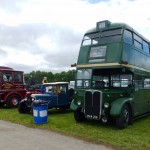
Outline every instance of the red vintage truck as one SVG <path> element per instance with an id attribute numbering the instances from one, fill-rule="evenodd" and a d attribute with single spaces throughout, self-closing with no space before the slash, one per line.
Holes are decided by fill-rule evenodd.
<path id="1" fill-rule="evenodd" d="M 8 67 L 0 66 L 0 105 L 2 106 L 6 105 L 7 108 L 10 108 L 17 107 L 20 100 L 25 98 L 26 94 L 26 90 L 24 82 L 24 76 L 23 71 L 18 71 Z"/>

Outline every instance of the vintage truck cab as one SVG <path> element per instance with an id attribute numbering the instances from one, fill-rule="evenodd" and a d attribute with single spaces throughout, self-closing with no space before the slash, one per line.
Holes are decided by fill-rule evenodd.
<path id="1" fill-rule="evenodd" d="M 7 108 L 10 108 L 17 107 L 20 100 L 24 98 L 25 98 L 26 92 L 26 90 L 24 82 L 24 76 L 23 71 L 14 70 L 13 68 L 2 66 L 0 66 L 0 105 L 2 106 L 6 105 Z"/>

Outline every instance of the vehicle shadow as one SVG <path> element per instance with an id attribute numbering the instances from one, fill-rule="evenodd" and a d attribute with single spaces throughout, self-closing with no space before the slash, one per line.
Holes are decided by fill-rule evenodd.
<path id="1" fill-rule="evenodd" d="M 66 114 L 74 112 L 73 111 L 69 109 L 65 110 L 59 109 L 49 109 L 48 111 L 48 115 L 53 115 L 62 114 Z"/>

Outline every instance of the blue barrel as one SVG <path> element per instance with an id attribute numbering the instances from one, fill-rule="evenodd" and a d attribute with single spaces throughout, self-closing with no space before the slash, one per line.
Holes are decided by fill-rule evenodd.
<path id="1" fill-rule="evenodd" d="M 34 123 L 37 124 L 43 124 L 47 123 L 48 119 L 48 102 L 46 101 L 40 100 L 36 100 L 34 101 L 33 102 L 33 111 Z"/>

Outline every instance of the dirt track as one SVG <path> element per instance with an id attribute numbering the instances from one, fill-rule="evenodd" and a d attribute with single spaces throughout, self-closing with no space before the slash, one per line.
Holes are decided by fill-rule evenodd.
<path id="1" fill-rule="evenodd" d="M 26 127 L 8 122 L 0 120 L 0 150 L 113 150 L 111 149 L 101 145 L 93 144 L 80 140 L 70 137 L 65 136 L 57 133 L 52 132 L 39 129 L 35 129 Z"/>

